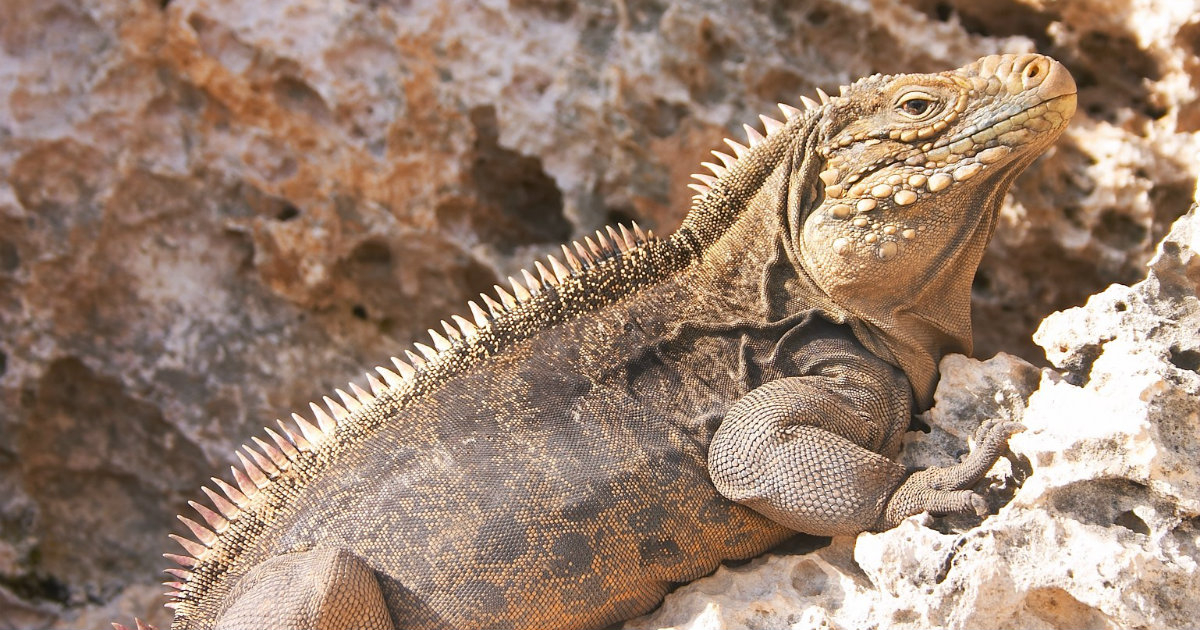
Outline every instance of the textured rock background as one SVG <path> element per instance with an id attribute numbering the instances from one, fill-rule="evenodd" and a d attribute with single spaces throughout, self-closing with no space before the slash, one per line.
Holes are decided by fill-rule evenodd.
<path id="1" fill-rule="evenodd" d="M 163 622 L 155 581 L 173 516 L 254 428 L 320 395 L 399 350 L 428 326 L 567 238 L 631 217 L 661 233 L 673 230 L 687 208 L 687 176 L 720 140 L 774 105 L 875 72 L 938 71 L 993 52 L 1043 51 L 1065 62 L 1080 85 L 1080 114 L 1057 147 L 1016 184 L 976 286 L 978 355 L 1005 350 L 1042 366 L 1046 359 L 1028 338 L 1045 314 L 1082 302 L 1112 282 L 1135 282 L 1156 243 L 1193 197 L 1200 136 L 1200 3 L 1167 0 L 829 1 L 744 3 L 605 0 L 238 2 L 226 1 L 0 0 L 0 627 L 89 626 L 136 614 Z M 1097 345 L 1066 343 L 1064 352 L 1085 366 Z M 1155 515 L 1131 510 L 1151 532 L 1166 531 Z M 1051 589 L 1038 596 L 1055 605 L 1061 594 Z"/>

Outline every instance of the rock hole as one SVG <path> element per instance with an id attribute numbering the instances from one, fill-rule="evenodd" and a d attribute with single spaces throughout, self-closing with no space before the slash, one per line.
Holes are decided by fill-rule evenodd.
<path id="1" fill-rule="evenodd" d="M 366 309 L 363 305 L 357 304 L 352 307 L 351 312 L 354 317 L 361 320 L 368 320 L 368 315 Z"/>
<path id="2" fill-rule="evenodd" d="M 1107 208 L 1101 212 L 1099 223 L 1094 232 L 1097 239 L 1104 243 L 1121 250 L 1128 250 L 1138 248 L 1145 242 L 1149 231 L 1147 227 L 1137 222 L 1126 214 L 1116 208 Z"/>
<path id="3" fill-rule="evenodd" d="M 1017 491 L 1034 472 L 1034 467 L 1032 462 L 1028 456 L 1012 453 L 1010 448 L 1009 454 L 1005 455 L 1010 463 L 1013 477 L 1015 484 L 1013 491 L 1009 496 L 1010 501 Z"/>
<path id="4" fill-rule="evenodd" d="M 1113 523 L 1117 525 L 1139 534 L 1146 535 L 1150 535 L 1150 529 L 1145 521 L 1132 511 L 1123 511 Z"/>
<path id="5" fill-rule="evenodd" d="M 1085 387 L 1090 380 L 1090 373 L 1094 363 L 1103 351 L 1103 346 L 1099 344 L 1091 344 L 1080 348 L 1069 358 L 1063 366 L 1066 372 L 1065 379 L 1068 383 L 1077 387 Z"/>
<path id="6" fill-rule="evenodd" d="M 306 115 L 314 121 L 327 124 L 332 118 L 328 107 L 324 100 L 319 93 L 302 80 L 292 77 L 282 77 L 273 84 L 272 89 L 276 102 L 284 108 Z"/>
<path id="7" fill-rule="evenodd" d="M 1128 306 L 1124 301 L 1119 301 L 1114 304 L 1114 309 L 1118 312 L 1124 312 L 1128 310 Z"/>
<path id="8" fill-rule="evenodd" d="M 7 355 L 4 351 L 0 350 L 0 378 L 6 373 L 7 369 Z"/>
<path id="9" fill-rule="evenodd" d="M 0 240 L 0 271 L 7 272 L 11 272 L 17 269 L 20 264 L 20 258 L 18 250 L 15 244 L 7 240 Z"/>
<path id="10" fill-rule="evenodd" d="M 367 240 L 358 245 L 351 254 L 350 258 L 353 262 L 365 265 L 371 265 L 390 266 L 392 261 L 392 252 L 386 243 L 378 240 Z"/>
<path id="11" fill-rule="evenodd" d="M 278 221 L 285 222 L 292 220 L 298 217 L 300 213 L 298 209 L 291 204 L 284 204 L 275 216 Z"/>
<path id="12" fill-rule="evenodd" d="M 972 284 L 972 293 L 981 296 L 990 296 L 993 284 L 991 279 L 984 270 L 979 270 L 974 277 Z"/>
<path id="13" fill-rule="evenodd" d="M 536 11 L 551 20 L 560 22 L 568 20 L 577 10 L 577 2 L 573 0 L 510 0 L 509 6 L 514 9 Z"/>
<path id="14" fill-rule="evenodd" d="M 1200 58 L 1200 21 L 1193 21 L 1181 27 L 1176 36 L 1176 41 L 1178 45 L 1189 53 L 1194 57 Z"/>
<path id="15" fill-rule="evenodd" d="M 1129 510 L 1134 506 L 1145 506 L 1159 513 L 1163 506 L 1157 505 L 1153 495 L 1145 485 L 1126 479 L 1076 481 L 1051 491 L 1048 495 L 1050 506 L 1064 515 L 1082 523 L 1105 527 L 1118 525 L 1137 532 L 1142 528 L 1148 529 L 1145 522 Z M 1097 444 L 1097 449 L 1116 449 L 1116 440 L 1106 440 Z"/>
<path id="16" fill-rule="evenodd" d="M 935 577 L 935 583 L 940 584 L 944 582 L 953 567 L 954 560 L 961 549 L 965 544 L 967 539 L 964 537 L 959 537 L 953 544 L 948 551 L 944 560 Z"/>
<path id="17" fill-rule="evenodd" d="M 1184 64 L 1193 68 L 1200 64 L 1200 21 L 1194 21 L 1180 28 L 1176 36 L 1176 42 L 1178 47 L 1188 52 L 1193 58 Z M 1190 133 L 1200 130 L 1200 100 L 1193 99 L 1182 104 L 1179 110 L 1176 131 L 1182 133 Z"/>
<path id="18" fill-rule="evenodd" d="M 206 31 L 209 25 L 208 21 L 202 16 L 198 14 L 191 14 L 187 20 L 188 25 L 198 34 L 201 34 Z"/>
<path id="19" fill-rule="evenodd" d="M 615 226 L 620 225 L 630 226 L 635 220 L 632 214 L 626 210 L 622 209 L 610 209 L 606 217 L 606 221 L 605 225 Z"/>
<path id="20" fill-rule="evenodd" d="M 668 137 L 676 132 L 681 122 L 688 115 L 688 108 L 683 105 L 666 101 L 662 99 L 655 99 L 649 102 L 638 101 L 631 105 L 631 116 L 645 127 L 649 134 L 659 138 Z"/>
<path id="21" fill-rule="evenodd" d="M 1149 53 L 1141 48 L 1131 34 L 1117 35 L 1095 31 L 1084 34 L 1079 47 L 1092 59 L 1100 60 L 1107 59 L 1121 59 L 1122 63 L 1118 66 L 1122 71 L 1134 74 L 1139 84 L 1143 78 L 1152 83 L 1162 78 L 1162 73 L 1158 63 Z"/>
<path id="22" fill-rule="evenodd" d="M 829 546 L 833 540 L 828 537 L 820 537 L 807 534 L 796 534 L 771 549 L 772 553 L 783 555 L 801 555 L 814 552 Z M 754 559 L 750 558 L 733 564 L 725 562 L 725 566 L 740 566 Z"/>
<path id="23" fill-rule="evenodd" d="M 1151 94 L 1150 98 L 1155 100 L 1148 100 L 1142 109 L 1143 113 L 1148 117 L 1155 120 L 1163 119 L 1170 109 L 1165 104 L 1158 102 L 1158 98 L 1157 94 Z"/>
<path id="24" fill-rule="evenodd" d="M 805 559 L 796 563 L 790 575 L 791 586 L 799 597 L 816 597 L 824 593 L 829 585 L 829 577 L 814 560 Z"/>
<path id="25" fill-rule="evenodd" d="M 1092 31 L 1084 34 L 1078 41 L 1078 51 L 1054 51 L 1068 60 L 1067 65 L 1077 80 L 1080 107 L 1093 116 L 1110 123 L 1117 123 L 1123 109 L 1130 109 L 1152 118 L 1163 115 L 1163 108 L 1148 88 L 1162 77 L 1162 70 L 1155 58 L 1138 44 L 1134 36 L 1128 33 L 1109 33 Z"/>
<path id="26" fill-rule="evenodd" d="M 1192 202 L 1193 192 L 1196 188 L 1196 178 L 1191 177 L 1184 179 L 1156 184 L 1149 192 L 1149 200 L 1154 213 L 1150 240 L 1155 243 L 1162 241 L 1173 222 L 1186 213 Z M 1196 129 L 1190 131 L 1200 130 L 1200 123 Z M 1200 108 L 1196 111 L 1200 115 Z"/>
<path id="27" fill-rule="evenodd" d="M 968 0 L 908 0 L 907 4 L 941 22 L 947 22 L 956 19 L 968 33 L 988 37 L 1005 37 L 1019 34 L 1033 39 L 1039 50 L 1049 43 L 1047 28 L 1053 22 L 1062 19 L 1057 13 L 1033 7 L 1017 0 L 990 2 L 972 2 Z"/>
<path id="28" fill-rule="evenodd" d="M 1178 368 L 1195 372 L 1200 372 L 1200 352 L 1182 349 L 1177 345 L 1172 345 L 1169 350 L 1169 361 Z"/>
<path id="29" fill-rule="evenodd" d="M 498 124 L 495 109 L 489 105 L 471 110 L 470 119 L 476 131 L 475 155 L 470 168 L 470 182 L 474 189 L 478 207 L 460 204 L 439 209 L 439 220 L 446 222 L 467 222 L 481 238 L 488 239 L 507 253 L 522 244 L 566 241 L 571 235 L 571 226 L 563 214 L 563 198 L 557 184 L 546 172 L 539 158 L 523 155 L 500 145 Z"/>
<path id="30" fill-rule="evenodd" d="M 24 576 L 0 577 L 0 585 L 5 587 L 19 597 L 28 601 L 51 601 L 66 605 L 70 604 L 70 590 L 67 585 L 54 577 L 33 574 Z"/>

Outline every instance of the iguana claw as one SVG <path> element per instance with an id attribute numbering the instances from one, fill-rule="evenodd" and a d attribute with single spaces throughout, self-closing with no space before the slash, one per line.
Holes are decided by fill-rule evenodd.
<path id="1" fill-rule="evenodd" d="M 981 517 L 988 515 L 988 507 L 983 498 L 969 489 L 983 477 L 1007 448 L 1009 437 L 1026 429 L 1021 423 L 1005 420 L 988 420 L 981 424 L 974 435 L 975 447 L 961 463 L 946 467 L 935 467 L 916 472 L 907 478 L 893 494 L 885 509 L 880 529 L 893 527 L 909 516 L 923 512 L 938 514 L 956 514 L 972 512 Z"/>

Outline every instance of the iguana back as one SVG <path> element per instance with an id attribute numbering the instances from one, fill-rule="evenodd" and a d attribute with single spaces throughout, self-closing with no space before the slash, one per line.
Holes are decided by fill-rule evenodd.
<path id="1" fill-rule="evenodd" d="M 1074 84 L 1061 65 L 1043 56 L 993 56 L 941 75 L 870 76 L 801 111 L 783 106 L 786 123 L 764 118 L 766 135 L 749 128 L 750 148 L 731 142 L 735 156 L 719 155 L 681 228 L 665 240 L 623 229 L 583 240 L 504 291 L 432 335 L 434 348 L 423 346 L 363 389 L 312 408 L 315 425 L 299 416 L 249 449 L 233 485 L 214 479 L 225 496 L 206 489 L 216 509 L 194 504 L 207 526 L 183 519 L 199 541 L 184 539 L 172 595 L 176 628 L 245 627 L 602 627 L 652 609 L 673 584 L 709 574 L 722 560 L 755 556 L 796 531 L 827 535 L 886 528 L 919 511 L 957 512 L 981 507 L 968 487 L 992 464 L 1015 426 L 994 423 L 980 430 L 976 451 L 961 465 L 909 475 L 892 461 L 913 405 L 928 407 L 941 354 L 970 349 L 969 289 L 1009 182 L 1058 136 L 1074 109 Z"/>

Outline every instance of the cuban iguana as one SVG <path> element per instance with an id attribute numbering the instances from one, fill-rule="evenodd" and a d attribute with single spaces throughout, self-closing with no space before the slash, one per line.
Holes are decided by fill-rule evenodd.
<path id="1" fill-rule="evenodd" d="M 492 296 L 431 335 L 432 342 L 370 378 L 371 391 L 343 392 L 246 447 L 232 484 L 213 478 L 221 493 L 204 488 L 213 506 L 191 503 L 206 525 L 180 516 L 196 540 L 175 536 L 187 554 L 171 555 L 173 628 L 598 628 L 656 607 L 671 586 L 709 574 L 724 560 L 756 556 L 797 531 L 830 536 L 890 528 L 911 514 L 979 511 L 983 501 L 969 489 L 999 457 L 1016 425 L 990 422 L 979 429 L 975 448 L 960 465 L 911 473 L 892 461 L 913 410 L 930 406 L 941 355 L 971 350 L 970 287 L 1010 182 L 1055 140 L 1075 110 L 1075 84 L 1063 66 L 1046 56 L 991 55 L 952 72 L 868 77 L 798 109 L 781 105 L 786 122 L 763 117 L 764 132 L 748 127 L 749 147 L 729 140 L 734 156 L 717 153 L 681 227 L 666 239 L 623 228 L 583 239 Z"/>

